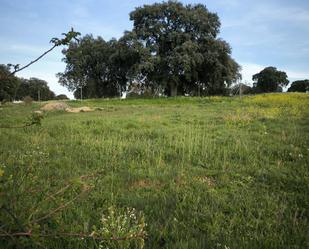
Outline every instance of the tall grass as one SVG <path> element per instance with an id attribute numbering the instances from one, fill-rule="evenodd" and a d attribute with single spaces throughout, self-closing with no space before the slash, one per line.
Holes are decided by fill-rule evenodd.
<path id="1" fill-rule="evenodd" d="M 86 105 L 92 107 L 101 107 L 100 112 L 73 114 L 61 112 L 46 113 L 41 127 L 30 127 L 23 130 L 0 129 L 1 201 L 2 209 L 0 215 L 0 234 L 9 233 L 0 239 L 0 247 L 7 248 L 140 248 L 308 248 L 309 166 L 309 96 L 305 94 L 269 94 L 242 98 L 184 98 L 137 100 L 87 100 L 82 103 L 75 101 L 68 102 L 73 106 Z M 0 124 L 12 124 L 21 122 L 34 110 L 39 108 L 38 103 L 31 106 L 11 106 L 2 108 Z M 16 232 L 30 232 L 32 236 L 11 236 Z M 137 219 L 132 221 L 131 212 L 134 208 Z M 58 236 L 48 237 L 41 234 L 53 234 Z M 123 240 L 109 240 L 118 236 Z M 76 233 L 82 236 L 68 236 Z M 50 213 L 60 207 L 58 212 Z"/>

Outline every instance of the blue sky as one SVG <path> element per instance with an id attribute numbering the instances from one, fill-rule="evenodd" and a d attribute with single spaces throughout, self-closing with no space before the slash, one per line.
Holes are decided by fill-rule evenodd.
<path id="1" fill-rule="evenodd" d="M 220 36 L 232 46 L 233 51 L 232 55 L 242 67 L 243 82 L 252 83 L 251 76 L 267 66 L 274 66 L 287 72 L 290 80 L 309 78 L 309 0 L 262 0 L 258 1 L 246 0 L 183 0 L 182 3 L 204 3 L 210 11 L 218 14 L 222 24 Z M 61 33 L 66 32 L 72 27 L 83 35 L 91 33 L 95 36 L 101 36 L 105 39 L 118 38 L 122 35 L 124 30 L 129 30 L 133 27 L 129 19 L 129 13 L 136 7 L 157 2 L 152 0 L 43 0 L 0 0 L 0 28 L 1 32 L 0 39 L 0 64 L 10 63 L 23 65 L 35 58 L 50 47 L 49 41 L 53 37 L 59 37 Z M 37 63 L 16 75 L 28 78 L 37 77 L 47 81 L 51 89 L 58 94 L 65 93 L 72 97 L 72 94 L 58 84 L 55 74 L 64 71 L 65 65 L 62 61 L 61 48 L 57 48 Z"/>

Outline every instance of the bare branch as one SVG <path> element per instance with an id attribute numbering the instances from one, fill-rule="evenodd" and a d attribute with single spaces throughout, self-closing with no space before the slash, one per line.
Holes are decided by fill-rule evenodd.
<path id="1" fill-rule="evenodd" d="M 56 45 L 54 45 L 54 46 L 45 52 L 36 59 L 32 61 L 26 65 L 20 68 L 19 67 L 15 67 L 15 70 L 8 75 L 7 77 L 13 76 L 16 73 L 28 67 L 39 60 L 54 49 L 54 48 L 58 46 Z"/>

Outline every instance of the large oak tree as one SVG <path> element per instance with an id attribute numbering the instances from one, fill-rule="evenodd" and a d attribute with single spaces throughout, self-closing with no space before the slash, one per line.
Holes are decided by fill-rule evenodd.
<path id="1" fill-rule="evenodd" d="M 217 37 L 219 33 L 220 25 L 219 17 L 215 13 L 211 13 L 205 6 L 201 4 L 184 6 L 181 2 L 169 1 L 168 2 L 158 3 L 137 8 L 130 14 L 130 18 L 133 22 L 133 31 L 137 36 L 150 51 L 152 56 L 153 70 L 149 75 L 151 81 L 163 84 L 167 90 L 168 95 L 173 96 L 184 93 L 201 92 L 201 91 L 212 94 L 222 93 L 224 89 L 239 77 L 239 66 L 231 57 L 231 48 L 227 43 Z"/>
<path id="2" fill-rule="evenodd" d="M 65 56 L 64 61 L 67 65 L 64 73 L 58 74 L 60 83 L 70 90 L 74 90 L 77 98 L 82 88 L 85 97 L 109 97 L 120 96 L 122 92 L 126 91 L 129 85 L 139 85 L 143 89 L 151 90 L 154 94 L 163 93 L 169 96 L 189 94 L 193 95 L 222 94 L 230 84 L 240 77 L 239 66 L 231 57 L 231 48 L 228 43 L 218 38 L 220 23 L 217 14 L 209 12 L 205 5 L 184 5 L 178 2 L 171 1 L 158 3 L 137 8 L 130 14 L 130 18 L 133 22 L 133 29 L 124 33 L 123 37 L 118 40 L 114 39 L 107 41 L 100 37 L 94 38 L 88 34 L 78 41 L 71 42 L 68 48 L 63 51 Z"/>

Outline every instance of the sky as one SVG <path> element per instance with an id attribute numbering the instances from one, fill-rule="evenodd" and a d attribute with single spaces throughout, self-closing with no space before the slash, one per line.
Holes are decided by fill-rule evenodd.
<path id="1" fill-rule="evenodd" d="M 183 0 L 182 3 L 187 4 L 201 3 L 207 6 L 208 10 L 218 14 L 221 22 L 221 30 L 219 36 L 230 44 L 232 48 L 232 56 L 242 67 L 242 75 L 244 83 L 252 84 L 252 75 L 260 71 L 267 66 L 274 66 L 281 70 L 286 72 L 291 82 L 300 79 L 309 79 L 309 0 L 261 0 L 257 1 L 249 0 Z M 137 7 L 161 1 L 149 0 L 5 0 L 0 0 L 0 64 L 6 64 L 10 63 L 24 65 L 37 57 L 51 47 L 50 39 L 54 37 L 61 37 L 61 33 L 68 32 L 71 27 L 85 35 L 90 33 L 95 36 L 100 36 L 107 40 L 121 37 L 124 31 L 132 29 L 132 23 L 129 19 L 129 13 Z M 57 94 L 67 94 L 72 99 L 73 95 L 58 83 L 56 73 L 64 71 L 66 65 L 62 61 L 63 56 L 61 52 L 63 48 L 58 47 L 42 59 L 16 75 L 25 78 L 36 77 L 47 81 L 50 88 Z"/>

